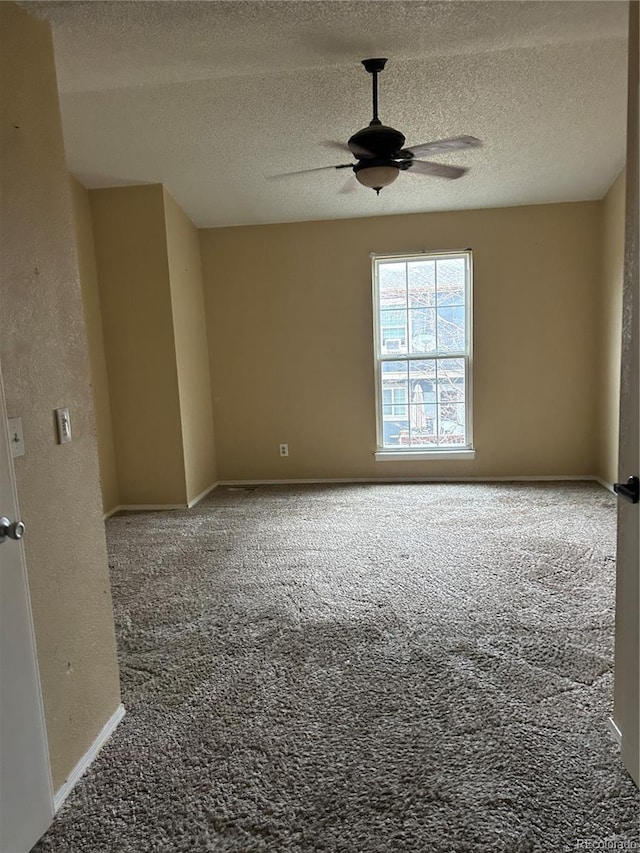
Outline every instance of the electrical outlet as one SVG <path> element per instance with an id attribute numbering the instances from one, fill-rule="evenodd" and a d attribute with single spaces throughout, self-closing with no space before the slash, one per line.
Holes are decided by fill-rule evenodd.
<path id="1" fill-rule="evenodd" d="M 288 443 L 283 443 L 279 445 L 280 452 L 280 456 L 283 457 L 288 457 L 289 453 Z"/>
<path id="2" fill-rule="evenodd" d="M 67 443 L 71 441 L 71 426 L 69 410 L 69 408 L 60 408 L 55 410 L 58 438 L 58 443 L 61 444 Z"/>

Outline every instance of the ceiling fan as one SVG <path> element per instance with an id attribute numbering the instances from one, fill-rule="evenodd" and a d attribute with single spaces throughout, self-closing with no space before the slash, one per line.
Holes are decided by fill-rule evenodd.
<path id="1" fill-rule="evenodd" d="M 351 136 L 346 145 L 336 142 L 330 145 L 352 153 L 358 162 L 299 171 L 276 176 L 282 177 L 334 169 L 351 168 L 360 184 L 373 189 L 379 194 L 382 188 L 394 182 L 401 171 L 410 171 L 414 173 L 452 179 L 458 178 L 467 172 L 467 168 L 454 166 L 418 159 L 425 155 L 430 155 L 477 147 L 483 143 L 473 136 L 464 136 L 425 143 L 404 148 L 405 137 L 401 132 L 389 126 L 383 125 L 378 116 L 378 75 L 386 66 L 387 58 L 362 59 L 363 68 L 372 75 L 373 91 L 373 117 L 369 125 Z"/>

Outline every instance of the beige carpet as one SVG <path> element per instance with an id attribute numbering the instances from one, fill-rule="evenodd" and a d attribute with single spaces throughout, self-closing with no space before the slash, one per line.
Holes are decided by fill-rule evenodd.
<path id="1" fill-rule="evenodd" d="M 110 743 L 75 790 L 36 850 L 70 853 L 136 853 L 160 851 L 400 853 L 515 853 L 587 849 L 583 844 L 637 842 L 638 793 L 623 768 L 605 721 L 611 711 L 614 604 L 615 498 L 593 484 L 405 485 L 263 487 L 247 491 L 219 489 L 192 511 L 120 515 L 107 524 L 126 717 Z"/>

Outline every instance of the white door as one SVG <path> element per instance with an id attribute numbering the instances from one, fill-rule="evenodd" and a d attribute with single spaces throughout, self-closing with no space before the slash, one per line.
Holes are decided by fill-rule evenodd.
<path id="1" fill-rule="evenodd" d="M 640 503 L 632 501 L 638 489 L 640 473 L 639 456 L 640 433 L 639 428 L 639 328 L 640 320 L 639 297 L 639 236 L 638 191 L 639 135 L 638 120 L 639 72 L 638 49 L 640 42 L 639 6 L 637 2 L 630 4 L 629 25 L 629 75 L 625 247 L 620 420 L 619 481 L 617 563 L 614 720 L 621 734 L 621 757 L 634 780 L 640 785 L 639 754 L 640 715 L 639 710 L 639 653 Z"/>
<path id="2" fill-rule="evenodd" d="M 21 532 L 0 523 L 0 853 L 27 853 L 51 824 L 53 817 L 53 801 L 46 734 L 36 654 L 23 542 L 10 536 Z M 0 368 L 0 515 L 13 523 L 19 521 L 19 514 L 13 467 L 9 449 L 6 406 Z"/>

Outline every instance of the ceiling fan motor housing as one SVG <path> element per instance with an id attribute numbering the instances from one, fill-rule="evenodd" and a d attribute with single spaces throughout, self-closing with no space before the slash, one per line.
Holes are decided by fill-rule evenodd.
<path id="1" fill-rule="evenodd" d="M 348 146 L 352 152 L 359 160 L 387 158 L 391 158 L 401 150 L 405 142 L 405 137 L 400 131 L 388 126 L 379 124 L 364 128 L 355 133 L 348 141 Z"/>
<path id="2" fill-rule="evenodd" d="M 385 158 L 375 158 L 364 160 L 353 166 L 353 170 L 356 175 L 360 172 L 377 167 L 391 168 L 399 170 L 402 168 L 402 164 L 391 159 Z"/>

